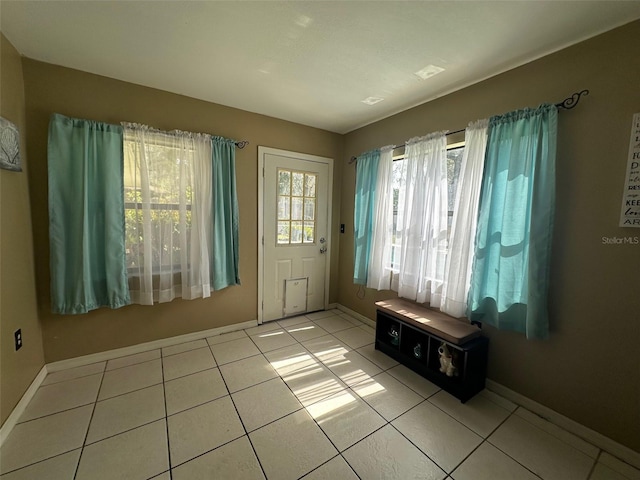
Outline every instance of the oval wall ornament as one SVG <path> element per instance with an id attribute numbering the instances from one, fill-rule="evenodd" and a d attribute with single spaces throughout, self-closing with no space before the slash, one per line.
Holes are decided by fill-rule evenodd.
<path id="1" fill-rule="evenodd" d="M 17 127 L 11 122 L 1 117 L 0 118 L 0 168 L 15 171 L 22 171 L 20 157 L 20 148 L 19 133 Z"/>

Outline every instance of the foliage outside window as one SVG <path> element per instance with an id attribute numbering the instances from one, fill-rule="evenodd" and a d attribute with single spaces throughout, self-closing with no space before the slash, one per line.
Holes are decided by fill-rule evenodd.
<path id="1" fill-rule="evenodd" d="M 403 155 L 397 158 L 394 157 L 393 168 L 393 227 L 391 253 L 391 264 L 389 266 L 394 273 L 398 273 L 399 269 L 401 240 L 401 232 L 397 230 L 397 222 L 399 194 L 401 186 L 402 172 L 406 161 Z M 454 210 L 457 187 L 464 150 L 464 146 L 456 146 L 447 148 L 447 173 L 448 195 L 448 234 L 450 234 Z"/>
<path id="2" fill-rule="evenodd" d="M 193 160 L 193 150 L 180 150 L 166 145 L 145 143 L 146 155 L 154 161 L 146 162 L 146 169 L 141 169 L 139 150 L 142 145 L 129 139 L 124 140 L 124 178 L 126 249 L 127 267 L 131 270 L 143 267 L 145 262 L 144 249 L 144 224 L 148 223 L 153 240 L 150 263 L 153 267 L 154 273 L 180 270 L 180 264 L 173 265 L 175 260 L 180 258 L 181 245 L 189 245 L 191 230 L 191 209 L 193 192 L 189 174 L 190 164 Z M 148 205 L 143 204 L 143 190 L 148 188 Z M 148 177 L 148 185 L 144 180 L 143 175 Z M 181 235 L 187 242 L 181 242 Z"/>
<path id="3" fill-rule="evenodd" d="M 277 245 L 310 244 L 315 242 L 316 220 L 316 192 L 317 174 L 308 172 L 278 169 L 277 174 L 278 181 L 277 202 Z"/>

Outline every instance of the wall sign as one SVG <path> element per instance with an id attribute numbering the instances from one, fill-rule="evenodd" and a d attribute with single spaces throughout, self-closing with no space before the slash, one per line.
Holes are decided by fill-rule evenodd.
<path id="1" fill-rule="evenodd" d="M 630 140 L 629 154 L 622 200 L 622 206 L 619 226 L 624 227 L 633 227 L 640 228 L 640 113 L 636 113 L 633 118 Z"/>
<path id="2" fill-rule="evenodd" d="M 19 147 L 19 133 L 17 127 L 11 122 L 1 117 L 0 118 L 0 168 L 16 171 L 22 171 L 21 167 Z"/>

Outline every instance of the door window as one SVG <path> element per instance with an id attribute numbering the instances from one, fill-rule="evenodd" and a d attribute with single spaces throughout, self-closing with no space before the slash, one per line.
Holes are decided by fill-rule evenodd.
<path id="1" fill-rule="evenodd" d="M 277 245 L 311 244 L 315 243 L 316 221 L 316 185 L 317 177 L 316 173 L 283 169 L 278 169 L 277 174 L 278 181 L 277 198 Z"/>

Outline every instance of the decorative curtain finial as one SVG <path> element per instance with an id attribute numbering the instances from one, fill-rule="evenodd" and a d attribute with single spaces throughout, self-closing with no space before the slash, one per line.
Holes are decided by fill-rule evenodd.
<path id="1" fill-rule="evenodd" d="M 554 105 L 559 108 L 567 109 L 571 109 L 575 107 L 578 103 L 580 99 L 583 95 L 585 96 L 589 94 L 589 90 L 585 89 L 580 92 L 575 92 L 572 96 L 567 98 L 561 102 Z"/>

